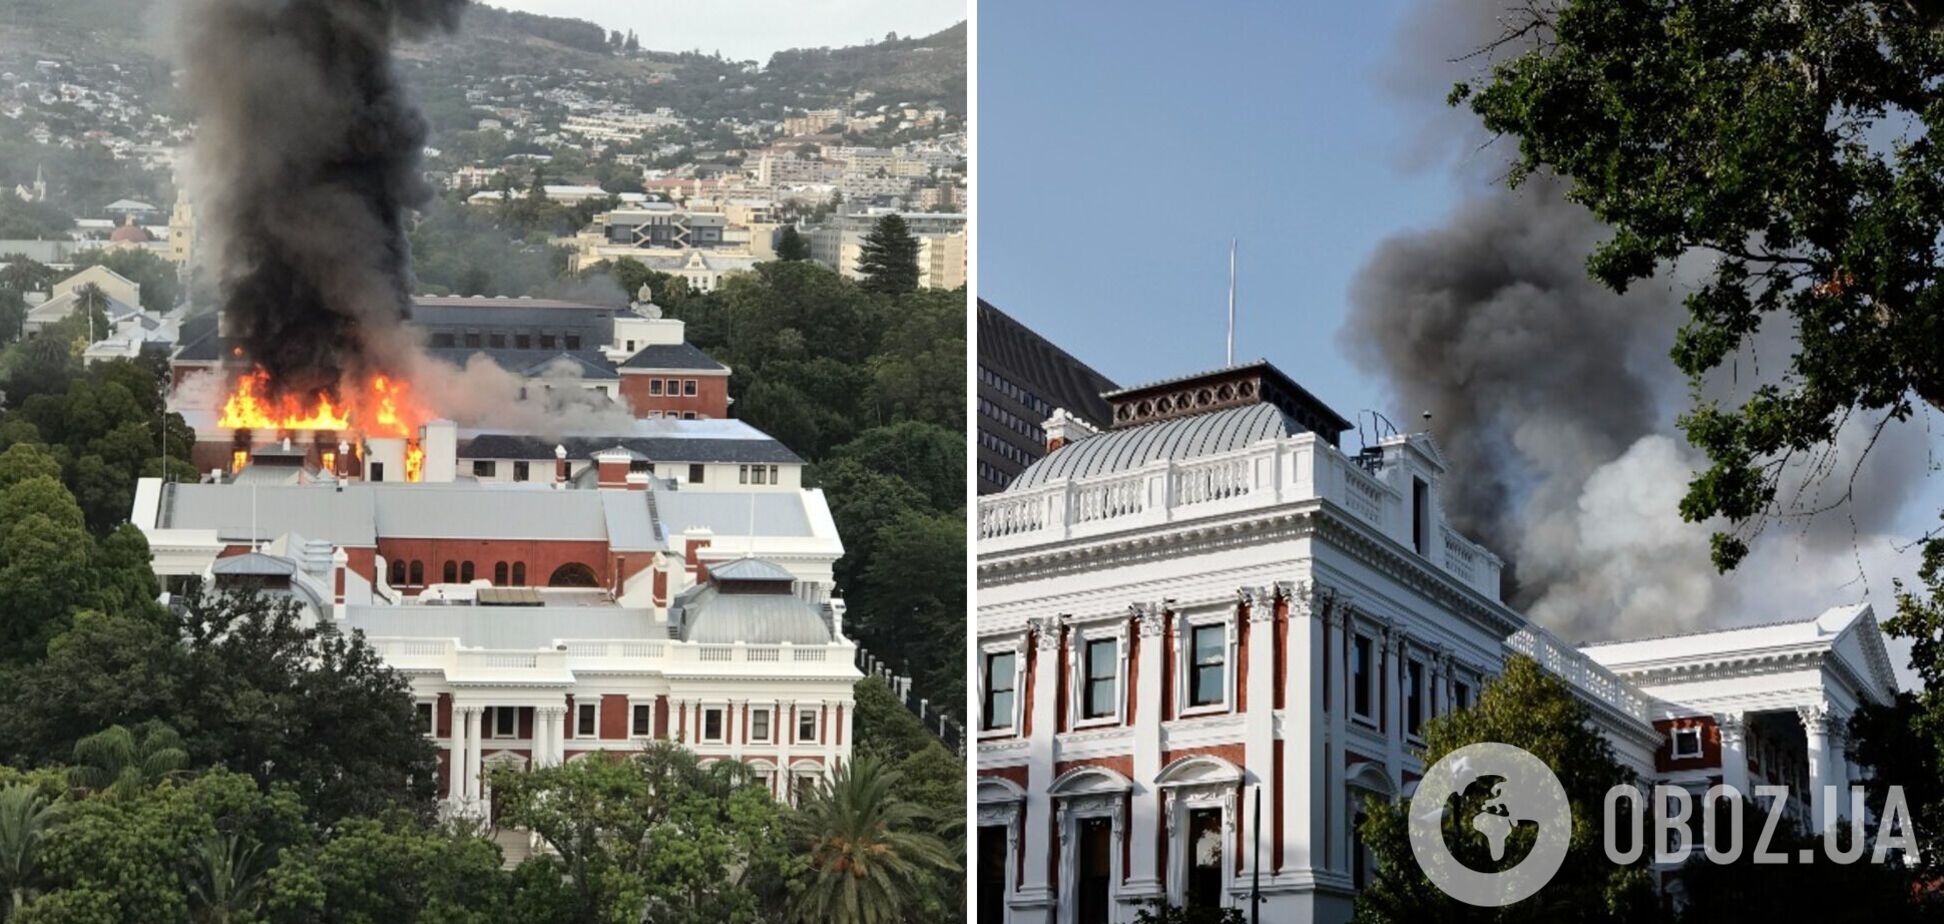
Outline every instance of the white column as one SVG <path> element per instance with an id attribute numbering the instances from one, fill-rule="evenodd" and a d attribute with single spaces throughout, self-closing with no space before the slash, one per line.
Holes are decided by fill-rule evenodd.
<path id="1" fill-rule="evenodd" d="M 1137 604 L 1131 608 L 1133 631 L 1138 634 L 1133 725 L 1131 841 L 1129 880 L 1124 891 L 1132 896 L 1158 896 L 1162 889 L 1155 848 L 1159 815 L 1164 806 L 1154 783 L 1160 771 L 1161 742 L 1162 656 L 1167 618 L 1162 606 Z"/>
<path id="2" fill-rule="evenodd" d="M 454 705 L 449 730 L 448 770 L 449 776 L 447 801 L 455 806 L 465 804 L 465 781 L 466 751 L 468 736 L 466 729 L 469 716 L 476 707 Z"/>
<path id="3" fill-rule="evenodd" d="M 1839 819 L 1847 819 L 1850 815 L 1849 787 L 1852 781 L 1849 770 L 1847 718 L 1840 713 L 1833 713 L 1830 718 L 1831 753 L 1827 775 L 1833 788 L 1836 801 L 1836 814 Z"/>
<path id="4" fill-rule="evenodd" d="M 1324 695 L 1321 667 L 1324 613 L 1307 584 L 1291 586 L 1290 630 L 1288 634 L 1284 720 L 1283 867 L 1286 872 L 1309 873 L 1321 865 L 1327 855 L 1326 751 L 1322 741 L 1319 707 Z"/>
<path id="5" fill-rule="evenodd" d="M 1344 601 L 1326 603 L 1319 601 L 1313 605 L 1323 609 L 1327 644 L 1324 657 L 1333 659 L 1331 698 L 1328 704 L 1328 737 L 1325 765 L 1328 770 L 1326 781 L 1328 848 L 1328 867 L 1341 873 L 1349 870 L 1347 850 L 1340 846 L 1348 843 L 1348 796 L 1339 782 L 1344 771 L 1348 713 L 1352 706 L 1351 662 L 1353 657 L 1350 642 L 1354 630 L 1353 609 Z"/>
<path id="6" fill-rule="evenodd" d="M 1054 896 L 1048 878 L 1046 860 L 1055 848 L 1050 837 L 1052 806 L 1047 791 L 1053 780 L 1056 700 L 1060 680 L 1058 659 L 1062 628 L 1057 616 L 1033 620 L 1035 662 L 1031 680 L 1032 701 L 1024 823 L 1025 867 L 1018 899 L 1029 902 L 1051 902 Z"/>
<path id="7" fill-rule="evenodd" d="M 1274 712 L 1275 598 L 1267 588 L 1246 588 L 1241 590 L 1236 613 L 1237 620 L 1247 618 L 1249 641 L 1247 691 L 1247 711 L 1244 715 L 1244 768 L 1247 785 L 1244 790 L 1242 805 L 1251 806 L 1260 797 L 1266 807 L 1272 803 L 1270 779 L 1274 764 L 1273 754 L 1275 733 Z M 1238 822 L 1247 833 L 1235 867 L 1239 871 L 1248 870 L 1256 852 L 1251 845 L 1265 839 L 1262 832 L 1254 830 L 1252 814 L 1248 823 Z"/>
<path id="8" fill-rule="evenodd" d="M 1737 712 L 1730 712 L 1716 717 L 1721 743 L 1721 761 L 1723 784 L 1734 789 L 1745 798 L 1752 799 L 1754 795 L 1749 784 L 1746 748 L 1746 727 L 1744 714 Z"/>
<path id="9" fill-rule="evenodd" d="M 780 800 L 787 799 L 789 794 L 789 774 L 790 748 L 794 735 L 794 703 L 780 699 L 773 705 L 772 728 L 772 737 L 776 744 L 777 754 L 776 758 L 777 766 L 774 795 Z"/>
<path id="10" fill-rule="evenodd" d="M 1798 712 L 1805 730 L 1807 746 L 1810 822 L 1810 831 L 1819 832 L 1824 829 L 1824 785 L 1830 782 L 1831 759 L 1830 748 L 1829 715 L 1827 706 L 1798 706 Z"/>
<path id="11" fill-rule="evenodd" d="M 466 733 L 467 738 L 466 751 L 464 789 L 467 803 L 479 801 L 481 795 L 480 773 L 482 760 L 483 728 L 483 707 L 471 707 L 467 712 Z"/>
<path id="12" fill-rule="evenodd" d="M 1404 683 L 1407 646 L 1401 626 L 1391 625 L 1386 632 L 1383 686 L 1386 709 L 1386 737 L 1387 741 L 1386 770 L 1393 787 L 1401 792 L 1403 787 L 1404 701 Z"/>

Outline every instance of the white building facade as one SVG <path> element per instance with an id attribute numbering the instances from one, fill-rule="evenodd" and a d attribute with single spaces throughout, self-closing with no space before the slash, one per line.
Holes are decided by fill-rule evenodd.
<path id="1" fill-rule="evenodd" d="M 1048 422 L 1050 453 L 978 507 L 977 839 L 980 921 L 1085 924 L 1132 921 L 1145 902 L 1243 907 L 1259 873 L 1265 922 L 1345 922 L 1374 868 L 1354 832 L 1364 797 L 1405 797 L 1423 772 L 1419 732 L 1426 719 L 1470 704 L 1510 651 L 1528 655 L 1565 678 L 1589 705 L 1622 761 L 1653 779 L 1670 754 L 1669 706 L 1601 659 L 1565 645 L 1502 604 L 1499 559 L 1445 525 L 1439 503 L 1447 468 L 1428 435 L 1395 435 L 1353 458 L 1335 446 L 1346 422 L 1265 362 L 1109 394 L 1115 426 L 1098 435 L 1066 414 Z M 1842 702 L 1883 698 L 1880 682 Z"/>

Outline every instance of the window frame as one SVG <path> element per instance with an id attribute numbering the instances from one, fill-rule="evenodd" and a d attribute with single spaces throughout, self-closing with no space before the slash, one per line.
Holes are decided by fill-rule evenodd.
<path id="1" fill-rule="evenodd" d="M 1683 725 L 1670 728 L 1669 733 L 1670 759 L 1677 760 L 1700 759 L 1705 755 L 1705 742 L 1700 725 Z M 1692 735 L 1695 749 L 1690 753 L 1684 753 L 1681 747 L 1681 741 L 1684 735 Z"/>
<path id="2" fill-rule="evenodd" d="M 698 743 L 707 744 L 727 744 L 728 717 L 727 707 L 723 705 L 703 705 L 698 716 L 696 732 Z M 716 736 L 710 737 L 707 730 L 711 713 L 715 716 L 717 723 Z"/>
<path id="3" fill-rule="evenodd" d="M 792 743 L 803 744 L 819 743 L 821 730 L 821 706 L 799 706 L 795 710 L 795 737 Z M 804 733 L 806 722 L 809 722 L 810 734 L 806 737 Z"/>
<path id="4" fill-rule="evenodd" d="M 1430 716 L 1429 702 L 1428 665 L 1422 659 L 1407 656 L 1403 661 L 1399 677 L 1401 689 L 1404 732 L 1409 739 L 1422 741 L 1422 726 Z"/>
<path id="5" fill-rule="evenodd" d="M 602 697 L 595 695 L 586 697 L 576 696 L 574 703 L 574 730 L 576 739 L 600 739 Z M 590 718 L 592 727 L 592 731 L 582 731 L 583 718 Z"/>
<path id="6" fill-rule="evenodd" d="M 417 720 L 419 710 L 425 710 L 425 720 L 422 727 L 421 732 L 426 738 L 437 738 L 438 714 L 437 701 L 430 699 L 417 699 L 415 703 L 415 721 Z"/>
<path id="7" fill-rule="evenodd" d="M 1379 698 L 1376 694 L 1376 678 L 1382 672 L 1379 643 L 1375 636 L 1357 631 L 1352 637 L 1350 670 L 1353 687 L 1348 717 L 1374 729 L 1378 721 Z M 1358 677 L 1357 658 L 1361 655 L 1365 658 L 1360 681 Z"/>
<path id="8" fill-rule="evenodd" d="M 1177 654 L 1177 718 L 1228 712 L 1234 699 L 1236 633 L 1232 610 L 1225 609 L 1199 614 L 1183 614 L 1179 623 Z M 1198 672 L 1195 651 L 1195 636 L 1199 630 L 1219 629 L 1222 637 L 1222 669 L 1221 696 L 1217 701 L 1195 703 L 1195 689 Z"/>
<path id="9" fill-rule="evenodd" d="M 746 731 L 747 744 L 774 744 L 776 730 L 775 707 L 767 705 L 750 705 L 748 709 L 748 727 Z M 756 733 L 757 721 L 760 715 L 765 723 L 765 732 L 759 737 Z"/>
<path id="10" fill-rule="evenodd" d="M 1069 679 L 1070 727 L 1085 728 L 1120 724 L 1124 712 L 1128 649 L 1125 624 L 1115 621 L 1091 624 L 1075 623 L 1067 641 L 1070 647 L 1069 660 L 1073 666 Z M 1107 709 L 1096 714 L 1088 714 L 1095 679 L 1092 673 L 1092 656 L 1096 645 L 1111 646 L 1113 672 L 1109 689 L 1104 692 L 1108 698 Z"/>
<path id="11" fill-rule="evenodd" d="M 1020 687 L 1023 682 L 1023 640 L 1017 638 L 981 646 L 981 736 L 1001 737 L 1011 736 L 1020 725 L 1020 712 L 1021 704 Z M 994 658 L 1012 657 L 1007 679 L 1009 685 L 1004 692 L 1010 697 L 1002 725 L 992 710 Z"/>
<path id="12" fill-rule="evenodd" d="M 485 722 L 487 734 L 481 737 L 504 740 L 514 740 L 519 738 L 519 707 L 509 706 L 491 706 L 486 708 L 491 711 L 490 719 Z M 510 731 L 501 732 L 499 719 L 501 715 L 512 715 Z"/>
<path id="13" fill-rule="evenodd" d="M 651 739 L 655 738 L 654 727 L 655 718 L 653 702 L 630 702 L 630 737 L 641 739 Z M 642 719 L 645 715 L 645 730 L 641 729 Z"/>

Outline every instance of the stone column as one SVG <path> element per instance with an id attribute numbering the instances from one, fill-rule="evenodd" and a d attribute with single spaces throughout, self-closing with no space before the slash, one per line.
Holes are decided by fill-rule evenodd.
<path id="1" fill-rule="evenodd" d="M 1805 730 L 1807 746 L 1810 822 L 1809 827 L 1812 832 L 1821 832 L 1824 828 L 1825 785 L 1831 782 L 1831 768 L 1829 710 L 1825 705 L 1798 707 L 1798 712 Z"/>
<path id="2" fill-rule="evenodd" d="M 482 761 L 483 731 L 483 717 L 484 709 L 480 707 L 469 707 L 466 717 L 466 745 L 464 789 L 466 801 L 470 803 L 477 802 L 481 797 L 481 787 L 480 774 Z"/>
<path id="3" fill-rule="evenodd" d="M 1129 878 L 1124 892 L 1137 896 L 1160 896 L 1163 886 L 1159 873 L 1159 857 L 1156 850 L 1158 813 L 1163 809 L 1159 794 L 1153 786 L 1160 769 L 1161 742 L 1162 652 L 1168 616 L 1161 604 L 1136 604 L 1130 608 L 1131 629 L 1137 636 L 1134 695 L 1131 813 Z"/>
<path id="4" fill-rule="evenodd" d="M 475 712 L 477 707 L 454 705 L 452 713 L 449 741 L 449 777 L 447 801 L 454 806 L 462 806 L 466 799 L 465 767 L 467 762 L 466 756 L 469 739 L 468 727 L 471 715 Z"/>
<path id="5" fill-rule="evenodd" d="M 1836 816 L 1840 819 L 1850 818 L 1851 801 L 1849 795 L 1849 787 L 1852 781 L 1849 765 L 1847 717 L 1839 713 L 1832 713 L 1830 720 L 1831 751 L 1827 775 L 1833 788 L 1833 796 L 1836 801 Z"/>
<path id="6" fill-rule="evenodd" d="M 1310 606 L 1325 615 L 1326 657 L 1334 659 L 1336 666 L 1330 671 L 1332 688 L 1327 706 L 1327 740 L 1325 764 L 1326 828 L 1328 835 L 1326 854 L 1328 868 L 1342 873 L 1348 870 L 1347 852 L 1338 845 L 1346 843 L 1348 826 L 1348 797 L 1338 783 L 1344 771 L 1348 718 L 1354 692 L 1351 677 L 1353 619 L 1354 611 L 1346 600 L 1327 598 L 1313 594 Z"/>
<path id="7" fill-rule="evenodd" d="M 1287 649 L 1284 727 L 1284 775 L 1281 810 L 1283 814 L 1283 870 L 1301 876 L 1312 875 L 1328 859 L 1327 792 L 1328 767 L 1320 708 L 1325 696 L 1321 667 L 1324 650 L 1324 614 L 1307 584 L 1284 585 L 1291 599 L 1290 624 Z"/>
<path id="8" fill-rule="evenodd" d="M 1026 861 L 1018 898 L 1023 902 L 1048 903 L 1054 898 L 1046 864 L 1054 849 L 1051 836 L 1052 805 L 1047 790 L 1053 781 L 1057 694 L 1060 681 L 1058 659 L 1062 633 L 1062 622 L 1056 617 L 1034 619 L 1030 627 L 1034 635 L 1035 663 L 1030 682 L 1032 695 L 1028 757 L 1028 782 L 1024 807 L 1024 854 Z"/>
<path id="9" fill-rule="evenodd" d="M 1275 596 L 1266 588 L 1244 588 L 1240 592 L 1235 618 L 1248 620 L 1248 641 L 1247 711 L 1244 715 L 1244 768 L 1245 774 L 1244 805 L 1252 805 L 1259 792 L 1265 804 L 1270 803 L 1275 728 L 1274 715 Z M 1235 867 L 1239 871 L 1247 870 L 1255 852 L 1250 846 L 1263 835 L 1244 824 L 1246 835 L 1243 849 Z M 1321 708 L 1320 700 L 1310 707 L 1313 712 Z"/>
<path id="10" fill-rule="evenodd" d="M 1404 725 L 1404 690 L 1405 662 L 1407 646 L 1402 628 L 1396 625 L 1387 626 L 1384 646 L 1386 667 L 1382 683 L 1386 714 L 1385 727 L 1387 744 L 1386 771 L 1394 788 L 1401 792 L 1403 785 L 1403 747 L 1406 731 Z"/>
<path id="11" fill-rule="evenodd" d="M 1746 728 L 1744 715 L 1738 711 L 1715 716 L 1721 742 L 1721 764 L 1723 784 L 1734 789 L 1745 798 L 1752 799 L 1754 795 L 1750 787 L 1746 749 Z"/>

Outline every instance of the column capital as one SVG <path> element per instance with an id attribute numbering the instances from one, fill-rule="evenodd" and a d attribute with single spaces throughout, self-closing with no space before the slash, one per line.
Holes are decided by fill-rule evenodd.
<path id="1" fill-rule="evenodd" d="M 1135 620 L 1137 633 L 1144 638 L 1159 637 L 1165 632 L 1168 618 L 1163 606 L 1158 603 L 1149 604 L 1135 603 L 1130 606 L 1130 615 Z"/>
<path id="2" fill-rule="evenodd" d="M 1715 715 L 1715 721 L 1724 746 L 1735 747 L 1740 745 L 1744 740 L 1746 725 L 1744 714 L 1740 712 L 1728 712 Z"/>
<path id="3" fill-rule="evenodd" d="M 453 708 L 454 712 L 464 715 L 483 712 L 486 707 L 482 705 L 470 704 L 459 705 L 455 704 Z"/>
<path id="4" fill-rule="evenodd" d="M 1274 604 L 1275 596 L 1269 587 L 1259 587 L 1251 588 L 1245 587 L 1238 591 L 1239 604 L 1247 608 L 1249 622 L 1254 623 L 1267 623 L 1273 619 L 1275 608 Z"/>
<path id="5" fill-rule="evenodd" d="M 564 715 L 568 710 L 564 704 L 547 705 L 536 707 L 537 713 L 544 715 Z"/>
<path id="6" fill-rule="evenodd" d="M 1825 705 L 1806 705 L 1797 707 L 1797 712 L 1806 732 L 1810 734 L 1827 734 L 1830 728 L 1831 710 Z"/>
<path id="7" fill-rule="evenodd" d="M 1061 641 L 1061 630 L 1064 626 L 1064 621 L 1058 616 L 1032 618 L 1027 624 L 1035 636 L 1038 649 L 1043 652 L 1052 652 L 1057 650 Z"/>

